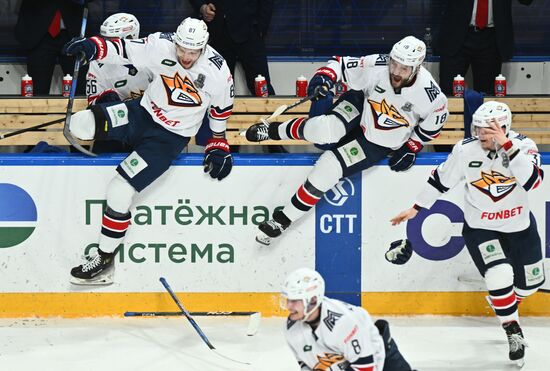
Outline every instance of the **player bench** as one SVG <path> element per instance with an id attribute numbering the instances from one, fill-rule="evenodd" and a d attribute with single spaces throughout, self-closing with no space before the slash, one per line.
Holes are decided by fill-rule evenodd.
<path id="1" fill-rule="evenodd" d="M 43 123 L 64 118 L 67 102 L 67 98 L 19 98 L 8 97 L 0 99 L 0 134 L 4 134 Z M 509 105 L 513 113 L 513 129 L 530 137 L 538 144 L 550 144 L 550 97 L 511 96 L 497 99 Z M 238 133 L 263 117 L 269 116 L 278 107 L 284 104 L 290 105 L 297 100 L 293 97 L 276 97 L 270 98 L 236 97 L 233 113 L 228 123 L 227 137 L 231 145 L 255 145 L 259 143 L 251 143 Z M 35 144 L 40 141 L 45 141 L 52 145 L 68 145 L 62 133 L 62 122 L 41 129 L 31 131 L 18 135 L 0 140 L 0 146 L 15 145 L 27 146 Z M 459 98 L 449 98 L 449 105 L 450 115 L 438 139 L 433 142 L 434 145 L 445 145 L 454 144 L 464 136 L 463 112 L 463 100 Z M 286 120 L 294 117 L 307 115 L 309 108 L 309 102 L 303 104 L 280 116 L 277 120 Z M 266 141 L 259 144 L 265 145 L 276 144 L 307 144 L 303 141 Z M 86 105 L 86 99 L 80 98 L 75 100 L 74 111 L 84 109 Z"/>

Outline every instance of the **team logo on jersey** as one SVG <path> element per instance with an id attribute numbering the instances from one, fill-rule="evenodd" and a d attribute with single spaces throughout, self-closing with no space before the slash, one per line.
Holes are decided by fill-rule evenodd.
<path id="1" fill-rule="evenodd" d="M 430 85 L 429 87 L 425 87 L 424 89 L 429 98 L 430 102 L 433 102 L 441 92 L 439 88 L 435 85 L 433 81 L 430 81 Z"/>
<path id="2" fill-rule="evenodd" d="M 395 106 L 388 104 L 383 98 L 380 103 L 370 99 L 367 100 L 370 105 L 374 120 L 375 128 L 382 130 L 390 130 L 402 127 L 408 127 L 409 124 L 406 118 L 399 112 Z"/>
<path id="3" fill-rule="evenodd" d="M 221 69 L 224 62 L 224 60 L 222 56 L 218 54 L 214 53 L 213 53 L 214 55 L 213 56 L 208 58 L 218 69 Z"/>
<path id="4" fill-rule="evenodd" d="M 314 366 L 313 371 L 325 371 L 330 370 L 332 365 L 336 364 L 345 360 L 344 355 L 340 354 L 325 353 L 324 355 L 317 355 L 318 363 Z"/>
<path id="5" fill-rule="evenodd" d="M 481 173 L 481 178 L 477 180 L 470 183 L 471 185 L 475 187 L 483 193 L 488 196 L 495 202 L 497 202 L 512 192 L 517 185 L 515 177 L 509 177 L 502 174 L 496 171 L 491 170 L 491 174 L 483 171 Z"/>
<path id="6" fill-rule="evenodd" d="M 330 331 L 332 331 L 334 327 L 337 320 L 342 317 L 342 314 L 327 310 L 327 315 L 323 320 L 324 323 Z"/>
<path id="7" fill-rule="evenodd" d="M 172 77 L 161 75 L 164 86 L 166 91 L 169 104 L 175 106 L 186 107 L 199 106 L 202 104 L 202 100 L 196 88 L 191 80 L 186 76 L 182 78 L 177 71 L 173 78 Z"/>

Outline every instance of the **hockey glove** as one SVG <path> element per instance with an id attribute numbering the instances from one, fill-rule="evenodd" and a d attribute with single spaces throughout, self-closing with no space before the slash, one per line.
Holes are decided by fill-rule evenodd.
<path id="1" fill-rule="evenodd" d="M 422 150 L 423 146 L 421 143 L 410 138 L 402 147 L 394 151 L 391 156 L 389 163 L 391 170 L 399 172 L 408 170 L 415 162 L 416 158 L 416 154 Z"/>
<path id="2" fill-rule="evenodd" d="M 322 67 L 317 70 L 315 74 L 309 82 L 307 92 L 308 96 L 316 94 L 318 99 L 327 95 L 329 91 L 333 88 L 336 81 L 336 73 L 331 69 L 327 67 Z"/>
<path id="3" fill-rule="evenodd" d="M 218 138 L 209 139 L 205 148 L 205 157 L 203 162 L 204 172 L 209 173 L 212 178 L 221 180 L 231 173 L 233 163 L 232 154 L 231 156 L 229 145 L 226 139 Z"/>
<path id="4" fill-rule="evenodd" d="M 400 265 L 404 264 L 409 260 L 412 255 L 413 249 L 411 244 L 408 239 L 402 239 L 404 240 L 399 240 L 392 242 L 389 249 L 385 254 L 386 260 L 394 264 Z"/>
<path id="5" fill-rule="evenodd" d="M 98 59 L 102 59 L 105 55 L 107 50 L 107 46 L 105 42 L 102 38 L 98 37 L 86 38 L 75 37 L 63 46 L 62 53 L 66 55 L 73 56 L 78 56 L 83 58 L 84 64 L 90 61 Z"/>

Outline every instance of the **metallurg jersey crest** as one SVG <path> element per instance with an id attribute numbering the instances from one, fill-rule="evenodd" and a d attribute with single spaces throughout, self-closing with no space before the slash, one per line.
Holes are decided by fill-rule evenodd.
<path id="1" fill-rule="evenodd" d="M 336 73 L 336 79 L 344 81 L 351 89 L 364 91 L 365 101 L 361 121 L 365 136 L 368 140 L 379 145 L 395 149 L 400 147 L 410 138 L 420 142 L 425 143 L 437 137 L 448 117 L 447 99 L 428 71 L 421 66 L 413 84 L 409 87 L 402 88 L 399 92 L 395 92 L 389 79 L 388 56 L 377 54 L 359 58 L 349 57 L 335 57 L 326 65 Z"/>
<path id="2" fill-rule="evenodd" d="M 417 198 L 416 202 L 420 207 L 430 208 L 440 195 L 464 180 L 465 193 L 465 221 L 473 228 L 480 228 L 494 230 L 502 232 L 516 232 L 526 229 L 529 225 L 529 207 L 527 191 L 537 188 L 543 177 L 543 172 L 540 166 L 540 156 L 536 145 L 531 139 L 510 130 L 509 137 L 513 143 L 512 150 L 506 151 L 502 148 L 497 151 L 483 150 L 477 138 L 468 138 L 456 144 L 446 161 L 435 169 L 424 190 Z"/>
<path id="3" fill-rule="evenodd" d="M 168 130 L 180 135 L 188 137 L 195 135 L 201 125 L 205 112 L 209 112 L 210 128 L 216 132 L 223 132 L 226 127 L 226 121 L 232 113 L 234 93 L 232 76 L 224 60 L 214 49 L 207 45 L 204 52 L 190 69 L 184 69 L 178 62 L 172 33 L 154 33 L 143 39 L 137 40 L 120 40 L 106 41 L 104 46 L 105 50 L 98 50 L 100 63 L 133 64 L 137 69 L 146 68 L 152 72 L 153 80 L 146 89 L 140 104 L 145 108 L 156 122 Z"/>

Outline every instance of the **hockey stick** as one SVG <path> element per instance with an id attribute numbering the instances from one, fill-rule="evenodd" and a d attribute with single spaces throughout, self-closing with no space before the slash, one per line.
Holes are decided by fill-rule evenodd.
<path id="1" fill-rule="evenodd" d="M 173 291 L 164 277 L 160 277 L 160 281 L 164 287 L 168 292 L 182 313 L 187 319 L 191 324 L 201 338 L 210 349 L 221 357 L 234 362 L 241 364 L 250 365 L 250 363 L 238 361 L 224 355 L 216 351 L 216 348 L 214 347 L 201 329 L 191 316 L 189 312 L 185 309 Z"/>
<path id="2" fill-rule="evenodd" d="M 16 130 L 16 131 L 5 134 L 0 134 L 0 140 L 24 133 L 27 132 L 36 130 L 40 129 L 44 127 L 53 125 L 57 123 L 63 122 L 66 118 L 62 118 L 60 119 L 59 119 L 44 123 L 30 127 L 24 129 Z"/>
<path id="3" fill-rule="evenodd" d="M 73 78 L 67 108 L 65 122 L 63 129 L 63 133 L 68 142 L 78 150 L 83 153 L 89 156 L 95 157 L 97 155 L 81 146 L 75 138 L 70 131 L 70 122 L 72 115 L 72 110 L 75 96 L 79 70 L 80 69 L 81 61 L 84 59 L 82 55 L 76 57 L 73 73 Z M 84 5 L 81 28 L 80 35 L 81 38 L 84 38 L 87 23 L 88 13 L 88 8 L 87 1 L 85 1 Z"/>
<path id="4" fill-rule="evenodd" d="M 189 312 L 190 315 L 195 316 L 216 316 L 214 317 L 223 316 L 250 316 L 250 318 L 246 332 L 247 336 L 251 336 L 255 335 L 258 331 L 261 318 L 261 312 L 228 312 L 212 311 L 210 312 Z M 184 314 L 181 312 L 138 312 L 128 311 L 124 313 L 124 317 L 148 317 L 171 316 L 181 316 Z"/>
<path id="5" fill-rule="evenodd" d="M 311 95 L 303 98 L 290 105 L 282 105 L 277 108 L 269 117 L 265 118 L 261 118 L 261 121 L 268 124 L 274 119 L 292 109 L 306 102 L 317 98 L 320 94 L 321 89 L 327 91 L 326 87 L 322 86 L 320 89 L 316 89 L 314 93 Z M 243 129 L 239 134 L 245 137 L 247 129 Z"/>

